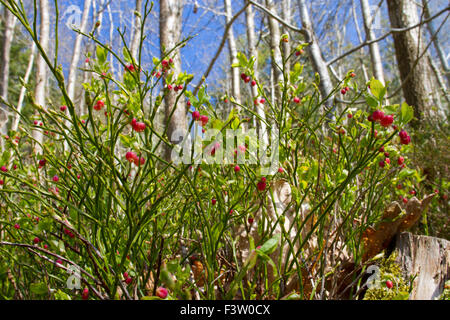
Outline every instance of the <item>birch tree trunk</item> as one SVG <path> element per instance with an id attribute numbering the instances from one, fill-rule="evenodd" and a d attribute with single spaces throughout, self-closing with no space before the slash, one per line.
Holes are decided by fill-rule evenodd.
<path id="1" fill-rule="evenodd" d="M 239 68 L 230 67 L 231 69 L 231 74 L 232 94 L 237 103 L 241 103 L 240 81 L 240 77 Z M 230 60 L 230 64 L 238 63 L 237 56 L 237 52 L 235 39 L 232 25 L 229 29 L 227 34 L 229 51 Z M 225 11 L 226 15 L 226 23 L 228 24 L 231 20 L 233 15 L 232 13 L 231 0 L 224 0 Z"/>
<path id="2" fill-rule="evenodd" d="M 281 2 L 282 6 L 282 14 L 283 20 L 290 24 L 291 22 L 291 1 L 289 0 L 285 0 Z M 285 60 L 286 60 L 289 55 L 290 51 L 290 42 L 283 42 L 283 53 L 282 53 Z M 282 30 L 283 34 L 288 34 L 289 36 L 289 29 L 283 25 Z M 290 71 L 290 63 L 286 63 L 286 71 L 288 75 Z M 290 36 L 289 39 L 291 41 Z"/>
<path id="3" fill-rule="evenodd" d="M 364 42 L 363 41 L 357 19 L 356 12 L 355 4 L 354 0 L 352 0 L 352 14 L 354 23 L 358 38 L 360 43 Z M 365 82 L 369 81 L 369 79 L 366 67 L 363 60 L 361 56 L 359 58 L 365 81 Z M 361 48 L 360 52 L 364 55 L 364 48 Z"/>
<path id="4" fill-rule="evenodd" d="M 37 58 L 36 75 L 35 100 L 36 103 L 46 109 L 46 96 L 47 70 L 47 66 L 45 61 L 40 54 Z M 50 30 L 49 11 L 49 7 L 48 0 L 39 0 L 40 14 L 40 22 L 39 41 L 42 48 L 47 53 L 49 46 L 49 36 Z M 38 130 L 32 130 L 33 137 L 37 142 L 34 147 L 35 154 L 42 153 L 42 147 L 38 143 L 43 143 L 43 135 L 42 131 Z"/>
<path id="5" fill-rule="evenodd" d="M 29 79 L 33 68 L 37 47 L 36 49 L 36 45 L 33 41 L 33 43 L 27 67 L 23 80 L 25 85 L 28 84 Z M 22 112 L 23 104 L 26 92 L 27 89 L 23 86 L 22 87 L 19 96 L 17 107 L 18 112 Z M 16 114 L 13 121 L 11 128 L 13 131 L 17 131 L 20 119 L 20 115 Z"/>
<path id="6" fill-rule="evenodd" d="M 92 0 L 92 8 L 93 12 L 92 17 L 92 23 L 94 27 L 98 21 L 99 26 L 93 29 L 94 35 L 100 33 L 102 27 L 103 17 L 104 4 L 105 0 L 100 0 L 100 6 L 98 11 L 97 8 L 97 0 Z M 95 49 L 95 42 L 91 40 L 88 40 L 86 45 L 85 52 L 89 53 L 90 57 L 95 57 L 96 50 Z M 87 114 L 86 97 L 86 91 L 84 91 L 83 97 L 80 101 L 79 107 L 81 114 Z M 96 77 L 96 75 L 93 75 L 89 72 L 83 72 L 83 83 L 88 82 L 90 76 Z M 89 69 L 89 63 L 85 61 L 84 66 L 85 69 Z M 108 0 L 107 5 L 111 4 Z"/>
<path id="7" fill-rule="evenodd" d="M 111 9 L 110 2 L 107 3 L 107 8 L 110 26 L 109 35 L 109 44 L 111 48 L 113 47 L 113 43 L 114 37 L 113 39 L 114 31 L 114 22 Z M 112 74 L 115 74 L 114 60 L 114 56 L 113 55 L 109 55 L 110 57 L 110 62 L 111 70 Z"/>
<path id="8" fill-rule="evenodd" d="M 14 29 L 17 19 L 10 11 L 5 8 L 4 11 L 4 32 L 2 36 L 2 45 L 3 45 L 1 54 L 0 73 L 1 77 L 0 84 L 0 94 L 2 98 L 6 101 L 8 100 L 9 76 L 10 54 L 11 45 L 13 40 L 14 34 Z M 7 133 L 8 116 L 9 112 L 2 104 L 0 112 L 2 113 L 2 120 L 0 123 L 1 131 L 2 136 Z M 3 139 L 1 139 L 1 145 L 3 150 Z"/>
<path id="9" fill-rule="evenodd" d="M 141 22 L 142 4 L 142 0 L 136 0 L 136 7 L 134 17 L 134 26 L 133 31 L 132 40 L 130 48 L 130 51 L 133 58 L 137 63 L 139 63 L 138 58 L 138 51 L 140 43 L 141 33 Z"/>
<path id="10" fill-rule="evenodd" d="M 173 0 L 160 0 L 160 36 L 161 58 L 163 58 L 168 51 L 173 49 L 180 40 L 182 19 L 183 1 Z M 167 135 L 170 142 L 175 143 L 180 143 L 184 137 L 179 135 L 174 135 L 175 131 L 183 132 L 183 136 L 187 131 L 186 106 L 184 99 L 180 99 L 176 104 L 176 99 L 177 93 L 173 90 L 167 90 L 164 98 L 165 110 L 165 124 L 167 128 Z M 173 65 L 172 70 L 175 78 L 181 71 L 181 59 L 179 49 L 176 49 L 173 53 Z M 171 155 L 171 148 L 165 147 L 165 156 L 166 160 L 170 161 Z M 164 86 L 166 85 L 164 77 Z"/>
<path id="11" fill-rule="evenodd" d="M 380 81 L 385 85 L 385 82 L 381 56 L 378 44 L 377 42 L 372 42 L 369 46 L 370 55 L 374 77 Z M 376 38 L 373 28 L 373 17 L 371 16 L 369 0 L 360 0 L 363 17 L 364 27 L 366 35 L 366 40 L 371 41 Z"/>
<path id="12" fill-rule="evenodd" d="M 312 43 L 306 47 L 309 56 L 312 62 L 313 69 L 320 77 L 319 89 L 322 97 L 324 99 L 329 96 L 333 89 L 333 87 L 328 69 L 326 64 L 322 57 L 322 54 L 316 37 L 314 31 L 310 18 L 307 6 L 305 0 L 298 0 L 298 3 L 300 11 L 300 16 L 303 28 L 306 30 L 310 38 L 305 40 Z M 331 97 L 326 100 L 325 104 L 328 108 L 333 107 L 333 101 Z"/>
<path id="13" fill-rule="evenodd" d="M 68 78 L 67 92 L 69 97 L 74 104 L 77 105 L 75 101 L 76 95 L 75 93 L 76 91 L 77 76 L 78 66 L 81 54 L 81 42 L 83 37 L 81 34 L 77 34 L 75 40 L 73 52 Z M 79 30 L 84 33 L 86 29 L 90 9 L 91 5 L 91 0 L 85 0 L 84 3 L 83 13 L 81 19 L 81 23 L 79 27 Z M 68 147 L 67 142 L 65 142 L 65 150 Z M 69 125 L 69 121 L 66 121 L 66 125 Z M 76 112 L 80 112 L 82 110 L 76 110 Z"/>
<path id="14" fill-rule="evenodd" d="M 274 77 L 274 81 L 276 101 L 280 103 L 282 95 L 281 88 L 278 83 L 283 80 L 283 74 L 281 69 L 282 67 L 282 57 L 280 47 L 280 27 L 276 19 L 269 15 L 268 18 L 270 34 L 270 43 L 272 62 L 272 68 Z M 266 0 L 266 6 L 268 10 L 275 13 L 276 11 L 275 6 L 273 0 Z"/>
<path id="15" fill-rule="evenodd" d="M 397 32 L 393 34 L 396 58 L 403 87 L 402 87 L 405 100 L 410 105 L 414 107 L 416 120 L 411 123 L 414 127 L 418 127 L 424 111 L 430 109 L 433 101 L 431 95 L 434 89 L 431 79 L 431 67 L 425 57 L 418 59 L 424 48 L 422 41 L 423 37 L 420 32 L 420 28 L 415 28 L 404 32 Z M 417 11 L 417 7 L 413 0 L 387 0 L 390 22 L 392 28 L 404 28 L 419 23 L 419 17 Z"/>
<path id="16" fill-rule="evenodd" d="M 445 52 L 441 45 L 438 37 L 437 36 L 433 38 L 433 43 L 438 54 L 439 59 L 442 67 L 444 71 L 446 78 L 448 84 L 450 84 L 450 71 L 445 54 Z M 424 13 L 424 17 L 425 19 L 429 19 L 431 17 L 428 5 L 428 0 L 422 0 L 423 9 Z M 428 30 L 431 36 L 435 34 L 435 29 L 433 23 L 433 21 L 428 21 L 427 26 Z"/>
<path id="17" fill-rule="evenodd" d="M 256 49 L 256 38 L 255 33 L 254 14 L 252 6 L 248 6 L 246 9 L 246 13 L 247 35 L 248 44 L 249 56 L 255 58 L 254 71 L 254 76 L 257 81 L 259 79 L 258 64 L 258 53 Z M 259 132 L 260 139 L 264 146 L 268 146 L 268 136 L 266 123 L 264 122 L 266 119 L 265 115 L 264 104 L 259 103 L 256 99 L 258 95 L 258 91 L 257 86 L 252 86 L 251 89 L 252 98 L 258 115 L 262 120 L 258 120 L 256 121 Z"/>
<path id="18" fill-rule="evenodd" d="M 446 118 L 446 114 L 448 111 L 448 106 L 450 103 L 449 95 L 447 89 L 446 82 L 442 76 L 441 71 L 438 67 L 429 53 L 426 54 L 426 55 L 434 75 L 435 84 L 440 89 L 433 92 L 434 96 L 434 100 L 436 104 L 437 108 L 437 114 L 444 119 Z M 444 100 L 444 105 L 442 102 L 442 97 Z"/>
<path id="19" fill-rule="evenodd" d="M 9 10 L 5 9 L 4 12 L 4 32 L 2 36 L 2 48 L 1 57 L 0 72 L 1 76 L 0 89 L 0 94 L 3 99 L 7 100 L 8 98 L 9 69 L 10 59 L 10 52 L 13 39 L 14 35 L 14 30 L 17 19 Z"/>

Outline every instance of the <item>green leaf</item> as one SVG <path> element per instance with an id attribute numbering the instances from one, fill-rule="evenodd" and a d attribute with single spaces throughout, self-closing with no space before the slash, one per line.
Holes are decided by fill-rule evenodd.
<path id="1" fill-rule="evenodd" d="M 48 293 L 47 286 L 42 282 L 38 282 L 40 283 L 32 283 L 30 286 L 30 288 L 31 292 L 38 295 L 42 295 Z"/>
<path id="2" fill-rule="evenodd" d="M 11 158 L 11 154 L 9 150 L 5 150 L 2 155 L 2 159 L 1 157 L 2 163 L 8 163 L 10 158 Z"/>
<path id="3" fill-rule="evenodd" d="M 205 94 L 205 88 L 203 85 L 199 90 L 197 95 L 199 103 L 202 104 L 204 103 L 202 102 L 204 98 Z"/>
<path id="4" fill-rule="evenodd" d="M 132 63 L 132 59 L 130 55 L 129 54 L 128 49 L 127 51 L 126 47 L 123 47 L 123 52 L 124 60 L 129 63 Z"/>
<path id="5" fill-rule="evenodd" d="M 414 116 L 414 111 L 412 107 L 410 106 L 405 102 L 403 102 L 401 106 L 401 119 L 404 124 L 405 124 L 412 120 Z"/>
<path id="6" fill-rule="evenodd" d="M 237 117 L 235 117 L 231 123 L 231 127 L 233 130 L 237 130 L 239 126 L 240 122 L 239 118 Z"/>
<path id="7" fill-rule="evenodd" d="M 399 292 L 397 295 L 392 298 L 392 300 L 408 300 L 409 298 L 409 293 L 405 292 Z"/>
<path id="8" fill-rule="evenodd" d="M 302 73 L 304 66 L 298 62 L 294 65 L 293 71 L 294 70 L 295 73 L 300 74 Z"/>
<path id="9" fill-rule="evenodd" d="M 396 104 L 394 105 L 389 105 L 384 107 L 386 113 L 389 114 L 394 114 L 398 111 L 399 105 L 400 104 Z"/>
<path id="10" fill-rule="evenodd" d="M 370 107 L 374 109 L 378 107 L 378 101 L 374 98 L 372 96 L 366 95 L 365 98 L 367 103 Z"/>
<path id="11" fill-rule="evenodd" d="M 370 89 L 373 95 L 381 102 L 386 92 L 386 89 L 382 83 L 382 82 L 372 77 L 372 78 L 370 81 Z"/>
<path id="12" fill-rule="evenodd" d="M 265 242 L 260 248 L 256 250 L 258 253 L 261 252 L 267 255 L 273 253 L 279 244 L 281 235 L 279 234 L 276 235 Z"/>
<path id="13" fill-rule="evenodd" d="M 296 90 L 296 94 L 302 93 L 306 88 L 306 84 L 304 82 L 300 82 L 298 85 L 297 89 Z"/>
<path id="14" fill-rule="evenodd" d="M 59 288 L 55 293 L 54 295 L 56 300 L 72 300 L 70 296 L 66 293 L 62 291 Z"/>
<path id="15" fill-rule="evenodd" d="M 156 296 L 144 296 L 140 299 L 143 300 L 164 300 Z"/>
<path id="16" fill-rule="evenodd" d="M 102 66 L 106 61 L 107 57 L 107 50 L 101 46 L 97 46 L 96 51 L 96 55 L 99 62 Z"/>
<path id="17" fill-rule="evenodd" d="M 248 67 L 248 61 L 246 57 L 242 52 L 238 52 L 237 54 L 237 58 L 239 62 L 239 65 L 242 67 Z"/>
<path id="18" fill-rule="evenodd" d="M 230 112 L 228 118 L 226 122 L 227 123 L 231 122 L 231 119 L 233 119 L 235 115 L 237 112 L 237 111 L 234 107 Z"/>
<path id="19" fill-rule="evenodd" d="M 211 123 L 212 128 L 219 130 L 223 127 L 223 122 L 219 119 L 214 119 Z"/>
<path id="20" fill-rule="evenodd" d="M 135 139 L 128 136 L 127 135 L 119 134 L 119 136 L 120 140 L 124 147 L 128 148 L 132 148 L 133 144 Z"/>
<path id="21" fill-rule="evenodd" d="M 292 292 L 294 293 L 289 294 L 287 297 L 283 298 L 283 300 L 300 300 L 301 298 L 301 297 L 298 293 Z"/>
<path id="22" fill-rule="evenodd" d="M 415 174 L 416 170 L 412 169 L 402 169 L 398 175 L 398 179 L 403 179 L 407 177 L 411 176 Z"/>
<path id="23" fill-rule="evenodd" d="M 38 226 L 37 226 L 39 231 L 48 230 L 50 230 L 52 224 L 52 220 L 48 219 L 44 219 L 39 222 Z"/>

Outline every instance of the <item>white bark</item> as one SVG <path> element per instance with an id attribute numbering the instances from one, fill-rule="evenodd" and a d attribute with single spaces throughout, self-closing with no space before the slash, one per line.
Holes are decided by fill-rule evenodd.
<path id="1" fill-rule="evenodd" d="M 289 0 L 286 0 L 282 1 L 282 14 L 283 20 L 290 24 L 291 22 L 291 1 Z M 290 42 L 293 40 L 289 38 L 289 42 L 283 42 L 283 56 L 285 60 L 286 60 L 289 55 L 290 51 Z M 289 36 L 289 29 L 284 25 L 283 24 L 282 30 L 283 34 L 288 34 Z M 289 74 L 290 70 L 290 63 L 286 63 L 286 73 Z"/>
<path id="2" fill-rule="evenodd" d="M 37 49 L 35 44 L 33 41 L 33 43 L 27 67 L 23 80 L 25 85 L 28 83 L 33 67 L 36 53 L 36 49 Z M 26 92 L 26 87 L 22 86 L 19 96 L 17 107 L 18 112 L 22 112 L 23 104 Z M 15 132 L 18 128 L 19 123 L 20 119 L 20 115 L 16 114 L 13 121 L 11 129 Z"/>
<path id="3" fill-rule="evenodd" d="M 160 36 L 161 58 L 163 58 L 167 52 L 171 50 L 177 45 L 180 40 L 182 17 L 183 1 L 173 0 L 160 0 Z M 170 142 L 175 143 L 181 142 L 182 137 L 177 136 L 173 136 L 175 130 L 187 131 L 186 105 L 184 99 L 179 99 L 178 103 L 176 103 L 176 99 L 177 93 L 170 89 L 165 95 L 164 103 L 165 105 L 165 124 L 167 127 L 167 135 Z M 176 50 L 172 51 L 173 66 L 170 71 L 173 72 L 176 78 L 181 71 L 181 60 L 179 47 Z M 165 158 L 170 161 L 171 153 L 171 149 L 166 147 L 165 154 Z M 169 120 L 169 117 L 173 110 L 173 114 Z M 165 48 L 165 52 L 163 52 L 162 48 Z"/>
<path id="4" fill-rule="evenodd" d="M 76 96 L 76 90 L 77 76 L 78 66 L 81 54 L 81 43 L 83 36 L 77 32 L 74 45 L 73 52 L 68 78 L 67 91 L 68 95 L 74 106 L 78 105 L 75 100 Z M 79 30 L 84 33 L 86 29 L 89 13 L 91 5 L 91 0 L 84 0 L 84 6 L 80 26 L 78 26 Z M 64 143 L 64 149 L 67 150 L 68 148 L 68 144 L 66 140 Z M 66 120 L 64 125 L 69 126 L 70 122 Z M 81 110 L 76 110 L 77 113 Z"/>
<path id="5" fill-rule="evenodd" d="M 316 37 L 314 31 L 310 18 L 307 6 L 305 0 L 298 0 L 298 4 L 300 9 L 300 15 L 303 27 L 307 32 L 309 36 L 308 42 L 311 41 L 310 45 L 306 47 L 309 56 L 312 62 L 313 68 L 316 73 L 320 76 L 320 81 L 319 88 L 322 98 L 324 99 L 329 96 L 333 89 L 333 87 L 327 66 L 324 60 L 323 60 L 321 51 Z M 324 104 L 328 107 L 332 107 L 333 102 L 330 96 Z"/>
<path id="6" fill-rule="evenodd" d="M 136 0 L 136 7 L 135 12 L 137 12 L 138 14 L 135 13 L 134 18 L 132 41 L 131 43 L 130 50 L 132 56 L 137 62 L 138 58 L 138 51 L 140 43 L 141 33 L 141 16 L 140 16 L 142 12 L 142 0 Z"/>
<path id="7" fill-rule="evenodd" d="M 256 38 L 255 33 L 254 14 L 252 6 L 248 6 L 246 9 L 247 36 L 248 44 L 249 56 L 255 58 L 254 71 L 254 76 L 257 81 L 259 79 L 258 64 L 258 53 L 256 49 Z M 264 146 L 268 146 L 268 136 L 266 123 L 264 122 L 266 118 L 265 115 L 264 104 L 259 103 L 259 100 L 255 105 L 256 111 L 258 115 L 262 120 L 257 119 L 259 134 L 262 140 L 261 142 Z M 258 95 L 258 91 L 257 86 L 251 87 L 252 99 L 254 102 Z"/>
<path id="8" fill-rule="evenodd" d="M 237 103 L 241 103 L 240 82 L 240 77 L 239 68 L 230 67 L 231 69 L 232 93 L 233 96 Z M 232 25 L 228 31 L 227 35 L 228 39 L 228 43 L 230 60 L 230 64 L 238 63 L 237 56 L 237 52 L 235 39 Z M 232 18 L 232 13 L 231 0 L 224 0 L 225 11 L 226 15 L 226 23 L 230 22 Z"/>
<path id="9" fill-rule="evenodd" d="M 450 242 L 444 239 L 420 235 L 415 235 L 405 232 L 399 235 L 396 242 L 396 249 L 398 252 L 397 260 L 401 267 L 406 277 L 417 275 L 414 283 L 412 292 L 409 299 L 412 300 L 432 300 L 437 298 L 443 293 L 445 281 L 450 277 Z"/>
<path id="10" fill-rule="evenodd" d="M 113 42 L 114 26 L 114 22 L 111 9 L 110 2 L 107 3 L 107 8 L 109 19 L 110 26 L 109 35 L 109 44 L 112 49 L 113 46 Z M 110 63 L 111 71 L 114 75 L 115 74 L 114 59 L 114 57 L 111 53 L 110 58 Z"/>
<path id="11" fill-rule="evenodd" d="M 37 59 L 36 74 L 35 101 L 38 105 L 40 105 L 44 108 L 46 108 L 46 96 L 47 70 L 47 66 L 45 61 L 40 54 Z M 47 52 L 49 47 L 49 36 L 50 30 L 49 11 L 49 7 L 48 0 L 39 0 L 40 21 L 39 41 L 42 48 L 44 52 Z M 33 130 L 33 137 L 37 142 L 42 143 L 43 141 L 43 134 L 41 130 Z M 36 154 L 41 153 L 42 149 L 40 145 L 36 142 L 34 149 Z"/>
<path id="12" fill-rule="evenodd" d="M 10 11 L 5 8 L 4 11 L 4 32 L 2 36 L 2 45 L 3 45 L 1 54 L 0 75 L 1 73 L 0 86 L 0 94 L 2 98 L 6 101 L 8 100 L 9 77 L 10 63 L 10 50 L 14 35 L 14 29 L 17 19 Z M 1 134 L 3 135 L 7 133 L 8 115 L 9 113 L 6 108 L 2 105 L 0 111 L 2 114 L 0 120 Z M 0 142 L 3 150 L 3 138 Z"/>
<path id="13" fill-rule="evenodd" d="M 433 43 L 438 54 L 439 59 L 442 67 L 445 73 L 447 81 L 450 85 L 450 71 L 444 49 L 442 47 L 439 40 L 438 36 L 437 36 L 433 38 Z M 422 0 L 422 2 L 424 13 L 424 17 L 425 19 L 429 19 L 431 15 L 430 14 L 428 4 L 428 0 Z M 432 36 L 434 35 L 436 31 L 432 20 L 427 23 L 427 27 L 430 34 Z"/>
<path id="14" fill-rule="evenodd" d="M 92 0 L 92 7 L 93 11 L 92 18 L 92 23 L 94 27 L 97 22 L 101 24 L 97 28 L 93 27 L 95 30 L 94 34 L 100 34 L 102 26 L 103 18 L 103 12 L 105 8 L 104 3 L 105 5 L 105 0 L 100 0 L 100 6 L 98 11 L 97 8 L 97 0 Z M 86 53 L 90 52 L 90 57 L 95 57 L 95 44 L 92 40 L 88 40 L 86 46 Z M 84 93 L 83 96 L 80 100 L 79 105 L 80 113 L 83 114 L 87 113 L 87 107 L 85 103 Z M 83 83 L 88 82 L 90 76 L 98 77 L 97 75 L 86 72 L 84 72 L 83 77 Z M 84 62 L 84 68 L 89 70 L 89 63 Z M 109 0 L 108 1 L 107 5 L 109 4 Z"/>
<path id="15" fill-rule="evenodd" d="M 363 41 L 360 30 L 356 14 L 356 10 L 354 0 L 352 0 L 352 11 L 353 19 L 355 26 L 356 31 L 358 36 L 359 42 L 362 43 Z M 370 81 L 369 80 L 369 79 L 366 67 L 364 63 L 364 61 L 361 56 L 359 58 L 365 81 L 366 82 Z M 360 51 L 363 56 L 364 54 L 364 48 L 360 48 L 362 49 Z"/>
<path id="16" fill-rule="evenodd" d="M 100 5 L 98 11 L 97 9 L 96 0 L 93 0 L 92 4 L 93 8 L 93 12 L 94 12 L 93 16 L 95 21 L 94 22 L 94 23 L 99 22 L 100 24 L 97 28 L 96 32 L 99 34 L 101 33 L 103 17 L 103 14 L 105 7 L 104 8 L 105 0 L 100 0 Z"/>
<path id="17" fill-rule="evenodd" d="M 10 11 L 5 8 L 4 11 L 4 32 L 2 36 L 2 45 L 1 60 L 0 71 L 1 75 L 0 90 L 0 94 L 3 99 L 7 100 L 8 98 L 9 68 L 10 60 L 10 51 L 14 35 L 14 30 L 17 19 Z"/>
<path id="18" fill-rule="evenodd" d="M 67 90 L 69 98 L 75 103 L 74 99 L 75 99 L 76 80 L 77 71 L 80 58 L 81 54 L 81 42 L 83 37 L 81 34 L 77 34 L 75 40 L 73 52 L 68 78 Z M 79 30 L 84 33 L 86 29 L 91 3 L 91 0 L 84 0 L 84 7 L 80 25 Z"/>
<path id="19" fill-rule="evenodd" d="M 369 46 L 371 60 L 374 77 L 379 80 L 385 85 L 385 82 L 381 56 L 378 44 L 377 42 L 372 42 Z M 370 6 L 369 0 L 360 0 L 363 16 L 364 26 L 366 34 L 366 38 L 369 42 L 376 38 L 373 28 L 372 29 L 373 23 L 373 18 L 371 17 Z"/>
<path id="20" fill-rule="evenodd" d="M 270 31 L 270 42 L 272 62 L 272 67 L 274 76 L 274 80 L 276 100 L 280 103 L 282 94 L 281 89 L 279 82 L 283 80 L 283 74 L 281 68 L 283 67 L 282 62 L 282 57 L 280 47 L 280 37 L 281 39 L 280 31 L 280 27 L 276 19 L 271 16 L 268 16 L 269 27 Z M 266 0 L 266 6 L 268 10 L 272 12 L 276 12 L 275 7 L 273 0 Z"/>
<path id="21" fill-rule="evenodd" d="M 445 118 L 447 110 L 445 105 L 444 107 L 441 102 L 441 97 L 445 97 L 444 98 L 447 103 L 447 106 L 450 102 L 449 96 L 447 91 L 447 87 L 439 69 L 434 62 L 433 59 L 430 54 L 427 54 L 430 66 L 433 71 L 433 73 L 435 76 L 436 81 L 439 86 L 440 90 L 436 90 L 434 93 L 435 99 L 434 99 L 438 108 L 438 113 L 441 117 Z"/>

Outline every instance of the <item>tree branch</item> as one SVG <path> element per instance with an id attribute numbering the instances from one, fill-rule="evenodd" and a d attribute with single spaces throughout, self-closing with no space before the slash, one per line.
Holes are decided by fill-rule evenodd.
<path id="1" fill-rule="evenodd" d="M 371 41 L 366 40 L 362 43 L 339 56 L 325 63 L 328 65 L 334 64 L 334 63 L 360 49 L 365 46 L 369 45 L 373 43 L 378 42 L 384 39 L 393 33 L 396 33 L 405 32 L 418 27 L 430 21 L 431 21 L 445 12 L 450 10 L 450 6 L 448 6 L 434 15 L 428 19 L 423 20 L 417 24 L 414 25 L 409 27 L 403 28 L 394 28 L 390 29 L 390 31 L 379 37 Z"/>
<path id="2" fill-rule="evenodd" d="M 424 56 L 428 49 L 431 45 L 444 24 L 448 18 L 450 14 L 449 12 L 439 27 L 432 36 L 429 42 L 420 55 L 416 59 L 412 68 L 409 72 L 407 76 L 402 82 L 398 88 L 396 88 L 392 94 L 385 99 L 387 99 L 391 98 L 399 93 L 400 91 L 405 85 L 408 81 L 412 75 L 413 70 L 414 70 L 418 63 L 420 59 Z"/>
<path id="3" fill-rule="evenodd" d="M 207 69 L 203 75 L 201 79 L 195 88 L 193 92 L 194 95 L 196 95 L 201 86 L 204 82 L 208 76 L 211 71 L 223 48 L 227 39 L 227 34 L 229 29 L 237 18 L 241 15 L 250 4 L 248 1 L 232 18 L 225 26 L 224 32 L 221 43 L 220 44 L 216 52 Z"/>
<path id="4" fill-rule="evenodd" d="M 298 32 L 302 34 L 307 38 L 309 39 L 309 35 L 307 31 L 306 30 L 302 28 L 298 28 L 292 25 L 281 18 L 270 10 L 258 3 L 252 0 L 247 0 L 247 4 L 248 3 L 253 5 L 262 11 L 269 15 L 282 24 L 286 27 L 294 31 Z"/>

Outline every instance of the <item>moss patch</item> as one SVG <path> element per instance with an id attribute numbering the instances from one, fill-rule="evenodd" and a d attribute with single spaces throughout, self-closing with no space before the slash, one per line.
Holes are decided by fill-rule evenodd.
<path id="1" fill-rule="evenodd" d="M 379 269 L 379 281 L 373 284 L 375 285 L 366 291 L 364 298 L 364 300 L 407 300 L 412 290 L 412 283 L 413 279 L 405 279 L 402 274 L 400 265 L 396 262 L 397 254 L 395 250 L 388 258 L 384 258 L 378 265 Z M 388 288 L 387 281 L 391 281 L 393 285 L 392 288 Z"/>

